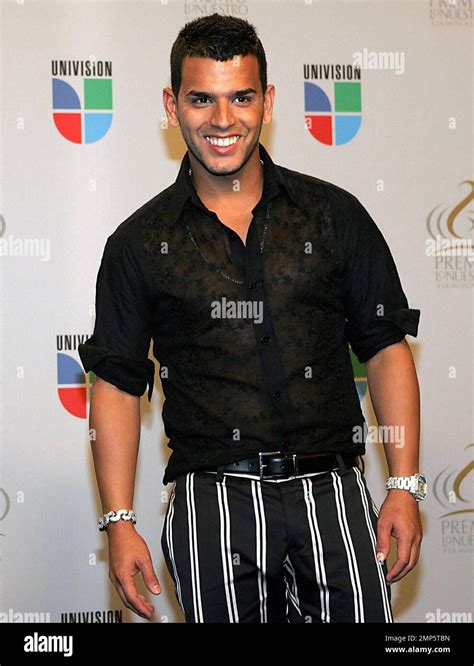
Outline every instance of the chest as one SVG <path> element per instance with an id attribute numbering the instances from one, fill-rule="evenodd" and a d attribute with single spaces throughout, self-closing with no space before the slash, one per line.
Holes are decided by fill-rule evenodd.
<path id="1" fill-rule="evenodd" d="M 323 313 L 326 318 L 339 309 L 340 271 L 331 231 L 330 210 L 320 206 L 307 213 L 295 209 L 289 210 L 276 202 L 267 220 L 266 210 L 238 212 L 222 208 L 214 209 L 215 217 L 196 214 L 187 216 L 185 224 L 156 230 L 156 240 L 161 245 L 165 239 L 168 249 L 166 253 L 156 250 L 156 244 L 150 236 L 146 244 L 150 251 L 149 260 L 141 263 L 157 305 L 156 319 L 165 335 L 175 336 L 186 330 L 212 331 L 219 322 L 223 328 L 245 326 L 246 321 L 227 319 L 216 323 L 209 313 L 210 304 L 223 298 L 233 302 L 266 300 L 278 323 L 290 315 L 297 321 L 306 318 L 316 328 L 321 324 L 317 313 Z M 245 263 L 234 252 L 221 225 L 232 229 L 246 247 Z"/>
<path id="2" fill-rule="evenodd" d="M 241 210 L 237 211 L 230 209 L 222 209 L 214 211 L 222 224 L 231 229 L 239 236 L 244 244 L 245 245 L 249 228 L 253 217 L 251 210 Z"/>

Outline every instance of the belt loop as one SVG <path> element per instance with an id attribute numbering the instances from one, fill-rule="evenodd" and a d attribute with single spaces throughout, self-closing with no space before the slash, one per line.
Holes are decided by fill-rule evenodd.
<path id="1" fill-rule="evenodd" d="M 339 467 L 340 471 L 344 472 L 347 468 L 347 466 L 344 460 L 344 459 L 340 453 L 336 453 L 336 458 L 339 464 Z"/>
<path id="2" fill-rule="evenodd" d="M 221 483 L 223 480 L 224 476 L 223 472 L 224 466 L 217 466 L 216 469 L 217 469 L 216 478 L 216 483 Z"/>

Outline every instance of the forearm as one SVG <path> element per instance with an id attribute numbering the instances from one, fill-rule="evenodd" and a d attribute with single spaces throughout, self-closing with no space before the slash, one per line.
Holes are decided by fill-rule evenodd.
<path id="1" fill-rule="evenodd" d="M 123 508 L 132 509 L 140 433 L 140 398 L 127 393 L 97 377 L 92 390 L 89 425 L 97 437 L 92 442 L 92 451 L 98 487 L 104 513 L 109 511 Z M 153 565 L 149 549 L 131 521 L 118 520 L 109 524 L 106 530 L 109 549 L 109 577 L 124 604 L 142 617 L 151 619 L 155 607 L 143 595 L 139 594 L 133 581 L 134 577 L 140 570 L 147 588 L 154 594 L 159 594 L 161 590 Z"/>
<path id="2" fill-rule="evenodd" d="M 393 426 L 393 431 L 401 433 L 401 438 L 394 441 L 389 440 L 383 442 L 390 476 L 409 476 L 419 471 L 420 405 L 420 397 L 418 381 L 415 366 L 409 346 L 405 339 L 400 342 L 384 348 L 366 363 L 369 390 L 374 410 L 379 426 Z"/>
<path id="3" fill-rule="evenodd" d="M 134 488 L 140 436 L 140 408 L 139 397 L 125 393 L 113 385 L 97 377 L 92 389 L 89 423 L 92 432 L 91 445 L 96 476 L 103 512 L 124 508 L 128 509 L 133 508 Z"/>

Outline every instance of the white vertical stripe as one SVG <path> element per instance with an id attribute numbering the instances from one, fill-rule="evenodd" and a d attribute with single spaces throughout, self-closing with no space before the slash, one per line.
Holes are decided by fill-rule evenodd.
<path id="1" fill-rule="evenodd" d="M 392 623 L 393 621 L 389 598 L 383 571 L 381 566 L 376 559 L 376 537 L 371 520 L 370 521 L 368 499 L 362 479 L 360 469 L 356 467 L 353 469 L 355 473 L 360 492 L 365 514 L 366 522 L 371 541 L 374 558 L 378 574 L 381 589 L 385 618 L 387 622 Z"/>
<path id="2" fill-rule="evenodd" d="M 295 572 L 291 561 L 287 555 L 283 563 L 284 568 L 287 570 L 288 574 L 291 579 L 291 586 L 290 586 L 287 575 L 285 579 L 287 591 L 287 597 L 291 599 L 295 608 L 296 608 L 301 617 L 302 613 L 301 612 L 297 585 Z M 288 613 L 288 602 L 287 604 L 287 615 Z"/>
<path id="3" fill-rule="evenodd" d="M 192 587 L 195 622 L 204 622 L 203 616 L 200 587 L 199 564 L 197 541 L 196 516 L 194 494 L 194 472 L 186 474 L 187 507 L 188 511 L 189 550 L 191 566 L 191 581 Z"/>
<path id="4" fill-rule="evenodd" d="M 238 610 L 237 606 L 234 579 L 232 555 L 231 539 L 230 524 L 231 526 L 226 481 L 225 477 L 223 480 L 223 492 L 224 506 L 226 518 L 226 542 L 229 565 L 229 579 L 232 602 L 234 613 L 235 622 L 239 622 Z"/>
<path id="5" fill-rule="evenodd" d="M 350 531 L 348 525 L 342 486 L 341 478 L 337 472 L 331 472 L 332 477 L 339 524 L 346 551 L 351 583 L 353 589 L 354 599 L 355 622 L 364 622 L 364 614 L 363 599 L 358 567 Z"/>
<path id="6" fill-rule="evenodd" d="M 184 613 L 185 612 L 181 593 L 181 587 L 176 565 L 174 554 L 173 535 L 173 529 L 174 507 L 176 482 L 175 480 L 171 494 L 166 518 L 165 531 L 169 555 L 172 565 L 174 578 L 176 583 L 176 590 L 178 601 Z"/>
<path id="7" fill-rule="evenodd" d="M 321 617 L 321 622 L 330 622 L 329 588 L 328 588 L 324 562 L 324 555 L 321 536 L 316 514 L 314 498 L 312 492 L 312 483 L 310 479 L 302 479 L 305 503 L 306 502 L 308 523 L 311 537 L 316 577 L 320 593 Z"/>
<path id="8" fill-rule="evenodd" d="M 251 480 L 251 485 L 254 508 L 255 518 L 256 550 L 256 560 L 258 575 L 258 584 L 260 607 L 260 615 L 262 624 L 267 622 L 267 593 L 266 570 L 266 527 L 261 485 L 260 481 Z"/>
<path id="9" fill-rule="evenodd" d="M 259 500 L 259 504 L 261 516 L 261 527 L 262 529 L 261 534 L 262 556 L 262 572 L 263 594 L 263 600 L 264 622 L 268 622 L 267 615 L 267 580 L 266 575 L 267 553 L 267 546 L 266 525 L 262 488 L 260 481 L 257 481 L 257 495 Z"/>
<path id="10" fill-rule="evenodd" d="M 228 563 L 226 554 L 225 531 L 225 516 L 222 504 L 222 491 L 221 484 L 217 483 L 217 489 L 220 523 L 220 542 L 222 563 L 223 567 L 224 587 L 228 611 L 229 622 L 233 622 L 233 616 L 232 607 L 229 590 L 229 580 Z"/>
<path id="11" fill-rule="evenodd" d="M 222 484 L 217 482 L 217 488 L 220 522 L 220 539 L 221 551 L 224 579 L 224 586 L 227 604 L 229 620 L 231 623 L 239 621 L 234 582 L 230 530 L 230 519 L 227 494 L 226 479 L 224 478 Z"/>
<path id="12" fill-rule="evenodd" d="M 371 498 L 371 502 L 373 510 L 376 516 L 378 517 L 379 513 L 379 510 Z"/>
<path id="13" fill-rule="evenodd" d="M 194 556 L 192 530 L 193 530 L 192 519 L 192 514 L 190 506 L 190 479 L 191 473 L 186 473 L 186 501 L 188 525 L 188 544 L 190 561 L 191 579 L 191 585 L 193 601 L 194 615 L 195 622 L 198 622 L 195 582 Z"/>

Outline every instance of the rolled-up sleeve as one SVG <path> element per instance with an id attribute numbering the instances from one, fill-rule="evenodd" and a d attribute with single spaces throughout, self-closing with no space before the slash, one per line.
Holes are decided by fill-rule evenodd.
<path id="1" fill-rule="evenodd" d="M 409 307 L 391 251 L 380 230 L 368 212 L 356 197 L 351 194 L 344 221 L 340 228 L 343 260 L 344 306 L 346 322 L 346 337 L 359 361 L 365 363 L 380 350 L 403 339 L 406 334 L 416 337 L 418 333 L 420 310 Z"/>
<path id="2" fill-rule="evenodd" d="M 115 232 L 106 241 L 97 276 L 95 302 L 96 317 L 92 336 L 78 346 L 78 352 L 85 371 L 92 371 L 98 376 L 130 394 L 140 396 L 144 393 L 148 383 L 148 401 L 152 396 L 155 366 L 148 354 L 152 332 L 153 310 L 140 267 L 129 244 Z"/>

